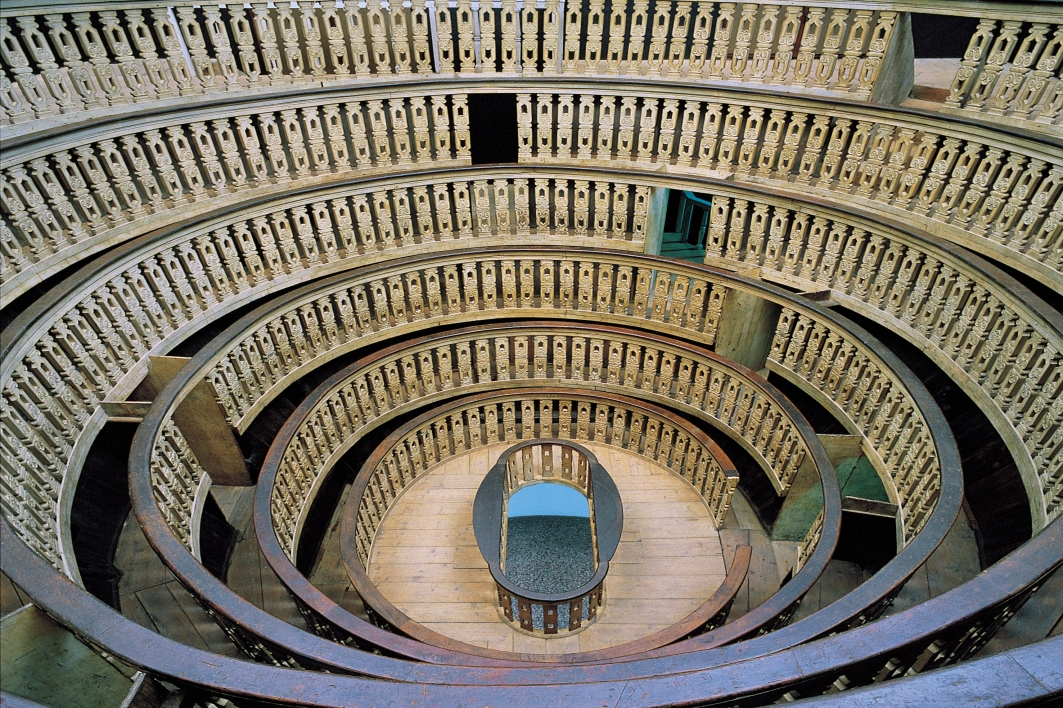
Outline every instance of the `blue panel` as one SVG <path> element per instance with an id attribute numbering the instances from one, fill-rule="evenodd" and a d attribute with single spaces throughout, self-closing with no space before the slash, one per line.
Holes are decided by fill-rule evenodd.
<path id="1" fill-rule="evenodd" d="M 533 516 L 562 516 L 589 517 L 589 501 L 578 491 L 566 485 L 551 483 L 540 483 L 525 488 L 517 492 L 510 497 L 508 508 L 508 517 Z"/>

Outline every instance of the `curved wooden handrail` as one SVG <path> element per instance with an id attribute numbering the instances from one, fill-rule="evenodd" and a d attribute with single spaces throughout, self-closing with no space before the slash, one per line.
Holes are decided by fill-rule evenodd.
<path id="1" fill-rule="evenodd" d="M 579 663 L 605 660 L 636 653 L 628 649 L 642 651 L 689 636 L 698 628 L 723 611 L 722 589 L 689 617 L 654 635 L 657 644 L 651 648 L 643 639 L 607 649 L 563 655 L 514 654 L 461 643 L 432 631 L 413 621 L 390 602 L 371 581 L 357 558 L 344 561 L 352 584 L 367 606 L 400 633 L 439 647 L 490 658 L 553 663 Z M 363 464 L 351 487 L 349 498 L 357 499 L 362 496 L 373 472 L 387 452 L 418 427 L 438 416 L 442 410 L 450 410 L 493 401 L 512 396 L 512 391 L 504 390 L 477 394 L 453 401 L 443 407 L 433 409 L 404 424 L 378 445 Z M 321 592 L 304 593 L 304 589 L 314 587 L 283 554 L 263 548 L 263 553 L 282 581 L 310 610 L 336 623 L 341 630 L 357 636 L 361 625 L 355 618 L 330 602 L 320 602 Z M 534 390 L 534 395 L 565 396 L 605 403 L 619 403 L 633 408 L 645 410 L 672 422 L 709 449 L 718 460 L 723 460 L 723 471 L 736 474 L 728 458 L 710 437 L 678 416 L 654 404 L 624 396 L 575 391 L 551 387 L 522 390 L 524 396 Z M 271 526 L 270 520 L 259 513 L 262 507 L 256 504 L 255 524 L 262 523 L 266 534 Z M 272 446 L 263 467 L 272 469 L 271 459 L 275 459 L 280 450 Z M 729 571 L 723 587 L 729 587 L 731 572 L 745 574 L 746 570 L 739 566 Z M 694 618 L 703 616 L 711 607 L 716 609 L 695 627 Z"/>
<path id="2" fill-rule="evenodd" d="M 695 652 L 656 666 L 659 671 L 684 670 L 692 674 L 611 683 L 596 671 L 594 684 L 562 685 L 569 668 L 550 669 L 553 685 L 515 685 L 524 668 L 493 672 L 495 686 L 434 685 L 415 683 L 426 678 L 421 671 L 403 678 L 414 683 L 375 681 L 331 673 L 325 681 L 313 680 L 306 672 L 260 665 L 212 654 L 166 639 L 132 622 L 76 586 L 20 541 L 4 518 L 0 523 L 0 567 L 19 586 L 27 589 L 35 603 L 91 644 L 102 647 L 125 662 L 182 685 L 197 686 L 235 698 L 243 696 L 286 703 L 319 706 L 348 706 L 351 694 L 381 705 L 408 705 L 412 700 L 472 705 L 502 702 L 517 707 L 553 702 L 587 705 L 605 700 L 615 704 L 624 692 L 623 707 L 724 702 L 761 693 L 766 685 L 778 696 L 798 686 L 824 689 L 841 676 L 857 676 L 854 685 L 864 685 L 885 665 L 887 679 L 894 673 L 903 674 L 914 657 L 928 647 L 932 657 L 941 650 L 935 640 L 949 630 L 962 630 L 991 610 L 1023 594 L 1063 564 L 1063 522 L 1057 520 L 1028 543 L 982 574 L 936 598 L 870 625 L 769 655 L 749 656 L 747 647 L 738 646 L 710 653 Z M 900 654 L 908 659 L 899 665 L 889 660 Z M 317 693 L 307 693 L 308 677 Z M 586 668 L 574 668 L 586 680 Z"/>
<path id="3" fill-rule="evenodd" d="M 407 348 L 409 344 L 399 343 L 375 352 L 353 363 L 320 384 L 295 410 L 278 433 L 263 464 L 255 504 L 255 520 L 261 552 L 284 583 L 313 608 L 321 608 L 320 615 L 344 620 L 339 626 L 342 631 L 358 636 L 364 621 L 348 613 L 315 589 L 303 596 L 303 588 L 312 587 L 295 567 L 277 540 L 273 526 L 270 499 L 284 451 L 310 412 L 355 372 Z M 782 404 L 804 432 L 804 437 L 819 469 L 825 497 L 828 517 L 823 537 L 813 556 L 800 574 L 760 607 L 716 632 L 715 636 L 723 643 L 757 632 L 796 603 L 819 574 L 829 558 L 837 538 L 840 507 L 833 509 L 838 481 L 823 471 L 831 467 L 811 429 L 790 402 L 777 394 Z M 367 605 L 381 608 L 385 619 L 398 629 L 423 640 L 447 647 L 458 646 L 455 641 L 426 630 L 419 634 L 407 617 L 392 606 L 369 582 L 359 562 L 348 561 L 345 550 L 345 563 L 352 578 L 357 578 L 359 590 L 364 589 Z M 541 328 L 544 323 L 530 323 L 473 327 L 446 332 L 422 341 L 440 340 L 474 334 L 487 335 L 493 330 L 510 333 Z M 357 507 L 349 504 L 343 518 L 342 536 L 347 539 L 344 549 L 352 548 Z M 758 381 L 765 392 L 775 390 L 754 373 L 733 362 L 727 362 L 726 366 L 741 372 L 744 377 Z M 510 656 L 506 653 L 463 646 L 462 651 L 499 659 Z M 581 332 L 624 333 L 622 329 L 599 325 Z M 685 349 L 715 360 L 719 358 L 697 346 L 685 345 Z M 643 333 L 637 336 L 665 343 L 664 339 Z M 352 498 L 361 498 L 361 493 L 356 486 L 352 488 Z M 358 478 L 368 480 L 367 473 Z"/>
<path id="4" fill-rule="evenodd" d="M 940 503 L 931 518 L 926 530 L 899 555 L 878 582 L 866 583 L 842 600 L 827 608 L 830 612 L 814 615 L 791 626 L 746 642 L 750 649 L 755 646 L 772 651 L 831 632 L 850 623 L 864 621 L 861 616 L 869 606 L 879 607 L 893 595 L 900 577 L 906 577 L 918 567 L 939 543 L 958 512 L 963 481 L 950 473 L 944 481 Z M 181 396 L 185 395 L 184 387 L 191 388 L 199 373 L 216 355 L 213 351 L 205 350 L 199 353 L 187 370 L 187 376 L 176 377 L 164 392 L 156 399 L 154 415 L 151 411 L 139 431 L 140 442 L 134 441 L 134 454 L 131 458 L 131 470 L 136 470 L 141 466 L 146 469 L 146 446 L 151 428 L 160 424 L 164 415 L 162 406 L 170 406 Z M 792 301 L 792 296 L 779 289 L 732 275 L 724 275 L 706 267 L 690 266 L 695 271 L 710 273 L 729 282 L 739 283 L 785 301 Z M 860 339 L 877 349 L 882 349 L 880 356 L 891 365 L 908 388 L 922 390 L 921 386 L 894 356 L 877 345 L 869 335 L 863 334 Z M 271 308 L 265 305 L 259 312 L 248 316 L 229 330 L 232 334 L 220 339 L 227 340 L 246 330 Z M 956 453 L 952 443 L 943 440 L 941 449 L 945 452 L 942 469 L 958 469 Z M 927 418 L 935 430 L 944 430 L 945 423 L 939 412 Z M 859 330 L 822 308 L 823 316 L 847 329 Z M 935 407 L 927 394 L 921 393 L 919 406 L 928 410 Z M 189 576 L 179 573 L 179 577 L 191 577 L 199 574 L 195 564 L 182 564 L 189 571 Z M 201 596 L 212 579 L 203 578 L 207 585 L 197 580 L 195 585 Z M 629 256 L 635 261 L 660 262 L 656 258 Z M 817 309 L 815 304 L 804 304 L 800 307 Z M 816 616 L 830 618 L 821 624 Z M 143 501 L 150 499 L 145 487 Z M 169 542 L 162 538 L 160 545 Z M 159 513 L 150 509 L 146 513 Z M 808 637 L 803 640 L 796 637 Z M 784 636 L 789 639 L 780 640 Z"/>

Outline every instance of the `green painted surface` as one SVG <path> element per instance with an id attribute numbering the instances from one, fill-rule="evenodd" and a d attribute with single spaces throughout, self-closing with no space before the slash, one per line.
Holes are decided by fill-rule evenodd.
<path id="1" fill-rule="evenodd" d="M 890 500 L 882 483 L 871 462 L 865 457 L 851 458 L 844 461 L 847 469 L 844 473 L 841 464 L 836 468 L 843 498 L 849 496 L 878 501 L 889 502 Z"/>
<path id="2" fill-rule="evenodd" d="M 32 607 L 12 614 L 5 619 L 0 630 L 0 686 L 3 690 L 32 700 L 44 705 L 59 708 L 102 708 L 121 706 L 133 682 L 67 630 L 57 624 L 37 608 Z"/>
<path id="3" fill-rule="evenodd" d="M 801 541 L 823 507 L 822 489 L 817 475 L 803 466 L 786 497 L 772 530 L 772 539 L 780 541 Z M 843 458 L 834 465 L 843 498 L 849 496 L 885 502 L 890 501 L 885 489 L 872 464 L 865 456 Z"/>

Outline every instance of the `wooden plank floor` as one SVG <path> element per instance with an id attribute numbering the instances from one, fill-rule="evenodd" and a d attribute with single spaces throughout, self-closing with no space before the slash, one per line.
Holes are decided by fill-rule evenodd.
<path id="1" fill-rule="evenodd" d="M 300 629 L 309 631 L 290 594 L 261 554 L 255 530 L 252 511 L 256 487 L 228 487 L 215 485 L 212 492 L 225 518 L 237 531 L 237 542 L 233 552 L 227 577 L 228 586 L 261 609 L 278 618 Z"/>
<path id="2" fill-rule="evenodd" d="M 613 478 L 621 494 L 625 513 L 624 531 L 607 578 L 605 609 L 599 620 L 582 631 L 549 639 L 528 636 L 510 628 L 498 615 L 492 578 L 475 542 L 471 520 L 472 501 L 485 473 L 507 444 L 480 449 L 444 463 L 418 481 L 395 504 L 381 526 L 370 559 L 369 575 L 384 595 L 410 617 L 437 632 L 471 644 L 508 651 L 559 654 L 605 648 L 638 639 L 670 626 L 697 608 L 722 584 L 725 574 L 720 537 L 702 500 L 685 482 L 658 465 L 609 447 L 587 444 Z"/>
<path id="3" fill-rule="evenodd" d="M 237 648 L 190 594 L 174 577 L 154 552 L 137 523 L 134 515 L 130 513 L 122 530 L 115 556 L 115 565 L 122 573 L 120 584 L 120 601 L 122 614 L 145 627 L 184 644 L 228 656 L 241 656 Z"/>
<path id="4" fill-rule="evenodd" d="M 188 645 L 230 656 L 242 656 L 238 649 L 191 595 L 174 577 L 150 547 L 131 513 L 123 528 L 116 553 L 115 564 L 122 572 L 120 598 L 122 614 L 147 628 Z M 239 533 L 228 574 L 230 587 L 258 607 L 301 629 L 308 629 L 285 588 L 259 552 L 251 512 L 255 487 L 215 487 L 211 490 L 224 515 Z"/>

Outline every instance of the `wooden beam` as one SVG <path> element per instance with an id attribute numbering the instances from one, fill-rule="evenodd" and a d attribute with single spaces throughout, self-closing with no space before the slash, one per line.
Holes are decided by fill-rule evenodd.
<path id="1" fill-rule="evenodd" d="M 173 417 L 175 422 L 187 439 L 199 462 L 210 475 L 214 484 L 233 486 L 247 486 L 252 484 L 242 452 L 228 423 L 215 397 L 212 385 L 207 380 L 201 380 L 177 407 Z M 152 356 L 149 360 L 149 372 L 141 388 L 154 398 L 190 359 L 184 357 Z"/>

